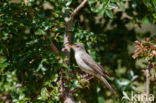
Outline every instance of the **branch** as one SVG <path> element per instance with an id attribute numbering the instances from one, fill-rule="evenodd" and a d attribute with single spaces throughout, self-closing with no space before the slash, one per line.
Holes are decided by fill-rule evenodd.
<path id="1" fill-rule="evenodd" d="M 150 61 L 149 60 L 148 65 L 146 69 L 146 101 L 147 99 L 146 103 L 150 103 L 149 99 L 150 85 L 150 70 L 152 67 L 152 62 Z"/>
<path id="2" fill-rule="evenodd" d="M 73 12 L 70 17 L 71 22 L 72 21 L 77 13 L 78 13 L 78 10 L 79 12 L 81 8 L 86 4 L 88 0 L 83 0 L 83 2 L 81 2 L 81 3 Z"/>
<path id="3" fill-rule="evenodd" d="M 58 54 L 58 50 L 54 44 L 53 41 L 50 40 L 50 47 L 52 51 L 56 54 Z M 48 40 L 48 36 L 47 36 L 43 34 L 42 34 L 45 39 Z"/>
<path id="4" fill-rule="evenodd" d="M 5 95 L 0 94 L 0 101 L 4 101 L 6 103 L 11 103 L 10 96 L 9 94 L 5 94 Z"/>
<path id="5" fill-rule="evenodd" d="M 56 54 L 58 54 L 58 50 L 52 41 L 51 42 L 50 47 L 52 51 Z"/>
<path id="6" fill-rule="evenodd" d="M 70 68 L 70 53 L 70 49 L 67 45 L 72 43 L 72 22 L 75 16 L 82 7 L 86 4 L 87 0 L 83 0 L 81 4 L 76 8 L 70 16 L 71 17 L 65 17 L 64 19 L 66 24 L 64 38 L 64 48 L 62 48 L 62 53 L 63 51 L 64 57 L 65 57 L 69 58 L 69 60 L 64 63 L 67 64 Z M 63 84 L 63 80 L 61 80 L 63 78 L 60 78 L 60 83 L 61 86 L 60 91 L 64 92 L 62 93 L 61 93 L 64 98 L 64 103 L 76 103 L 78 102 L 74 100 L 73 95 L 70 91 L 69 88 L 64 87 Z"/>
<path id="7" fill-rule="evenodd" d="M 24 0 L 25 6 L 27 6 L 27 2 L 29 1 L 25 0 Z"/>

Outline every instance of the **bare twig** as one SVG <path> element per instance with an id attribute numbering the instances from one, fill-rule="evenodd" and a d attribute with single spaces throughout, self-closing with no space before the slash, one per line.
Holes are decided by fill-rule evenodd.
<path id="1" fill-rule="evenodd" d="M 81 2 L 81 3 L 73 12 L 70 17 L 71 21 L 73 20 L 75 16 L 82 7 L 86 4 L 88 0 L 83 0 L 83 2 Z"/>
<path id="2" fill-rule="evenodd" d="M 51 42 L 50 47 L 52 51 L 56 54 L 58 54 L 58 50 L 52 41 Z"/>
<path id="3" fill-rule="evenodd" d="M 25 6 L 27 6 L 27 2 L 29 1 L 25 0 L 24 0 Z"/>
<path id="4" fill-rule="evenodd" d="M 56 54 L 58 54 L 59 51 L 58 50 L 54 44 L 53 41 L 50 40 L 50 47 L 52 51 Z M 44 35 L 45 34 L 42 34 L 45 39 L 48 40 L 48 36 Z"/>
<path id="5" fill-rule="evenodd" d="M 152 67 L 152 62 L 150 61 L 149 60 L 148 65 L 146 69 L 146 103 L 150 103 L 149 99 L 150 85 L 150 70 Z"/>

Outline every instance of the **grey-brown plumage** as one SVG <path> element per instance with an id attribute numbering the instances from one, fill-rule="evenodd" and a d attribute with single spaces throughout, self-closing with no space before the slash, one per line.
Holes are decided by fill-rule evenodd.
<path id="1" fill-rule="evenodd" d="M 75 58 L 77 63 L 81 70 L 85 72 L 95 76 L 103 82 L 111 91 L 112 92 L 114 93 L 114 91 L 112 87 L 110 85 L 105 78 L 107 74 L 102 67 L 93 60 L 90 55 L 89 56 L 82 44 L 78 43 L 73 44 L 75 45 L 69 46 L 74 50 L 75 54 Z"/>

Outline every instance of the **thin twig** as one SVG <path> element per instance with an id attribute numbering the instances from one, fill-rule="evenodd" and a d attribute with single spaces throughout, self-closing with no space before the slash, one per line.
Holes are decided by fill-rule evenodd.
<path id="1" fill-rule="evenodd" d="M 25 0 L 24 0 L 25 6 L 27 6 L 27 2 L 29 1 Z"/>
<path id="2" fill-rule="evenodd" d="M 50 47 L 52 51 L 56 54 L 58 54 L 59 51 L 58 50 L 52 40 L 50 40 Z M 47 36 L 43 34 L 42 34 L 45 39 L 48 40 L 48 36 Z"/>
<path id="3" fill-rule="evenodd" d="M 73 12 L 70 17 L 71 22 L 73 20 L 75 16 L 82 7 L 86 4 L 88 0 L 83 0 L 83 2 L 81 2 L 81 3 Z"/>
<path id="4" fill-rule="evenodd" d="M 58 50 L 52 41 L 51 42 L 50 47 L 52 51 L 56 54 L 58 54 Z"/>

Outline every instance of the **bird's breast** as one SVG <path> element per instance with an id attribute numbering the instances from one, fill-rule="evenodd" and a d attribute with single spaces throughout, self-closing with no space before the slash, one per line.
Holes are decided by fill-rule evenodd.
<path id="1" fill-rule="evenodd" d="M 82 57 L 82 55 L 84 59 L 85 55 L 84 55 L 80 52 L 76 53 L 75 52 L 75 57 L 77 64 L 79 67 L 79 68 L 88 73 L 92 74 L 92 70 L 93 72 L 92 68 L 91 68 L 83 61 Z"/>

